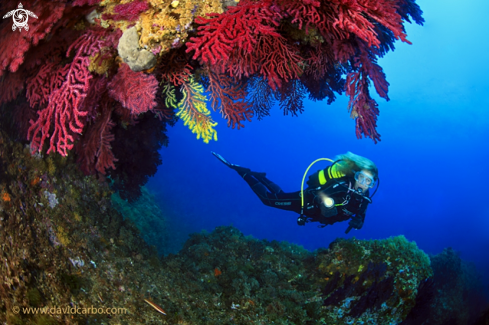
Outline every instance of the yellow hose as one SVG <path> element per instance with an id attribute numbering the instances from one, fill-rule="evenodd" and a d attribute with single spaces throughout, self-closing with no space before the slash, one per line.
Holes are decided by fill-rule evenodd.
<path id="1" fill-rule="evenodd" d="M 319 158 L 312 162 L 306 170 L 303 176 L 301 186 L 301 213 L 302 215 L 304 205 L 304 201 L 303 188 L 305 178 L 309 170 L 316 162 L 326 160 L 324 161 L 329 161 L 334 163 L 334 161 L 328 158 Z"/>

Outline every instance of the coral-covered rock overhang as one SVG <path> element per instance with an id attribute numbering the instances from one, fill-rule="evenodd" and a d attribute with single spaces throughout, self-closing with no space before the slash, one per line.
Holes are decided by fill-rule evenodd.
<path id="1" fill-rule="evenodd" d="M 171 123 L 180 118 L 204 143 L 217 138 L 209 107 L 220 113 L 230 126 L 239 128 L 254 117 L 259 119 L 267 115 L 274 104 L 278 103 L 285 113 L 298 114 L 304 110 L 303 99 L 335 101 L 335 94 L 346 93 L 350 98 L 348 109 L 356 124 L 356 137 L 370 137 L 375 143 L 381 139 L 377 131 L 378 105 L 369 93 L 369 85 L 373 85 L 380 96 L 387 99 L 388 83 L 377 59 L 393 48 L 396 40 L 408 42 L 403 23 L 412 21 L 423 24 L 422 12 L 414 0 L 198 0 L 133 0 L 107 0 L 43 1 L 25 0 L 23 6 L 38 17 L 28 19 L 28 28 L 12 31 L 12 19 L 3 19 L 0 28 L 0 68 L 1 84 L 0 103 L 11 103 L 2 106 L 2 110 L 12 110 L 19 129 L 35 150 L 60 153 L 65 156 L 73 149 L 85 171 L 105 174 L 107 170 L 116 168 L 118 159 L 112 151 L 113 143 L 125 140 L 114 136 L 114 127 L 135 125 L 143 114 L 152 114 L 165 123 Z M 0 9 L 4 12 L 15 9 L 17 1 L 2 1 Z"/>

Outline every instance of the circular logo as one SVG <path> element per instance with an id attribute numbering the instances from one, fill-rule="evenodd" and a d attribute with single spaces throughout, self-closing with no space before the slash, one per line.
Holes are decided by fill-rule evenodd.
<path id="1" fill-rule="evenodd" d="M 18 314 L 20 311 L 20 307 L 16 306 L 15 305 L 12 309 L 12 310 L 14 314 Z"/>
<path id="2" fill-rule="evenodd" d="M 7 18 L 11 16 L 13 17 L 13 21 L 14 23 L 12 27 L 13 32 L 14 31 L 18 28 L 20 32 L 21 31 L 23 27 L 27 32 L 29 30 L 28 21 L 28 16 L 30 16 L 34 18 L 38 18 L 33 12 L 23 9 L 23 5 L 19 2 L 18 9 L 10 11 L 5 16 L 4 14 L 3 19 Z"/>
<path id="3" fill-rule="evenodd" d="M 18 26 L 17 27 L 21 28 L 27 25 L 28 20 L 28 16 L 26 10 L 22 9 L 17 9 L 13 15 L 14 24 Z"/>

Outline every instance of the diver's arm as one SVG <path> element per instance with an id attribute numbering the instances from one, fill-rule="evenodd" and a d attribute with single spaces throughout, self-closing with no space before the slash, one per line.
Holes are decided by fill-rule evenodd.
<path id="1" fill-rule="evenodd" d="M 349 222 L 349 226 L 346 232 L 347 233 L 353 228 L 358 230 L 362 228 L 365 220 L 366 212 L 366 211 L 368 204 L 369 203 L 365 202 L 360 206 L 360 208 L 359 212 L 354 215 Z"/>
<path id="2" fill-rule="evenodd" d="M 345 232 L 345 234 L 347 234 L 354 228 L 357 230 L 362 228 L 364 223 L 365 215 L 354 215 L 356 216 L 352 217 L 348 224 L 349 225 Z"/>
<path id="3" fill-rule="evenodd" d="M 362 228 L 364 223 L 365 217 L 365 215 L 360 215 L 356 214 L 358 215 L 353 216 L 349 222 L 349 226 L 358 230 Z"/>

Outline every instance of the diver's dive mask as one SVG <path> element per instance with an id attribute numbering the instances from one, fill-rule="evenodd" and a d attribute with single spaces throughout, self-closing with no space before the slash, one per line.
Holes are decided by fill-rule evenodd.
<path id="1" fill-rule="evenodd" d="M 362 171 L 357 171 L 359 172 L 356 172 L 354 177 L 357 182 L 361 185 L 371 188 L 374 186 L 375 182 L 373 178 L 373 177 Z"/>

